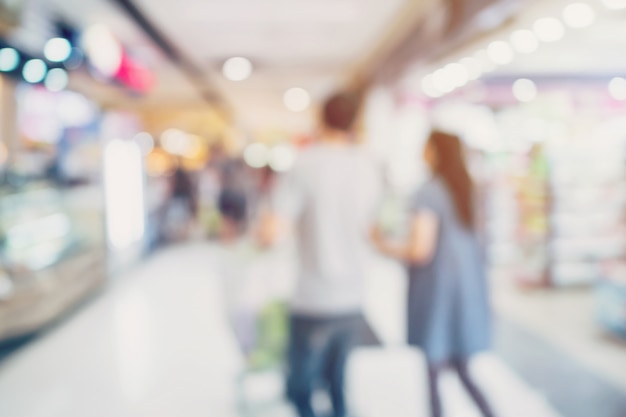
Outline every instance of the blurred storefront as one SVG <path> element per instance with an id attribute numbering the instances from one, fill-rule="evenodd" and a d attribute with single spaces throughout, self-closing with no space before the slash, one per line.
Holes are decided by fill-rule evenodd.
<path id="1" fill-rule="evenodd" d="M 83 33 L 54 18 L 34 2 L 25 9 L 14 9 L 23 19 L 15 19 L 15 24 L 0 26 L 0 340 L 10 339 L 38 331 L 73 309 L 105 285 L 109 276 L 144 255 L 146 245 L 143 225 L 145 221 L 143 186 L 145 175 L 139 146 L 131 140 L 141 131 L 137 118 L 129 113 L 117 118 L 102 105 L 102 89 L 137 92 L 146 92 L 152 79 L 147 70 L 125 54 L 120 44 L 103 28 Z M 119 63 L 114 72 L 105 73 L 108 62 L 100 56 L 108 48 L 109 56 Z M 112 50 L 119 52 L 119 60 L 110 54 Z M 109 146 L 123 141 L 121 147 Z M 137 148 L 136 159 L 130 157 Z M 95 43 L 102 48 L 91 48 Z"/>
<path id="2" fill-rule="evenodd" d="M 104 202 L 100 186 L 101 156 L 98 132 L 99 112 L 94 103 L 73 91 L 52 92 L 42 87 L 12 81 L 4 77 L 3 82 L 10 86 L 5 92 L 2 111 L 4 125 L 3 134 L 6 164 L 3 165 L 3 179 L 0 185 L 0 228 L 1 242 L 0 271 L 1 315 L 0 340 L 36 331 L 82 301 L 104 283 L 106 274 L 106 248 L 104 236 Z"/>
<path id="3" fill-rule="evenodd" d="M 525 294 L 560 293 L 564 298 L 570 292 L 582 300 L 594 299 L 595 311 L 581 305 L 604 331 L 626 338 L 626 238 L 624 216 L 626 209 L 626 101 L 626 84 L 620 64 L 607 46 L 608 36 L 625 35 L 618 4 L 610 2 L 556 2 L 530 4 L 501 30 L 450 45 L 452 52 L 439 54 L 446 58 L 429 59 L 419 56 L 400 78 L 371 92 L 366 114 L 371 133 L 370 142 L 387 156 L 389 181 L 399 188 L 420 182 L 428 174 L 422 169 L 408 171 L 405 159 L 419 160 L 419 150 L 428 132 L 428 125 L 459 134 L 467 143 L 474 176 L 478 185 L 483 231 L 490 263 L 498 279 L 510 280 L 513 290 Z M 579 329 L 581 335 L 591 330 Z"/>

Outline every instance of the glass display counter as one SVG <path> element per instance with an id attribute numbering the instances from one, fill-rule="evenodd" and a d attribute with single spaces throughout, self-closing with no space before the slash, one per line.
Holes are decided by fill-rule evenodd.
<path id="1" fill-rule="evenodd" d="M 60 190 L 40 184 L 19 190 L 0 189 L 0 341 L 33 332 L 50 323 L 83 300 L 103 283 L 105 278 L 105 250 L 103 229 L 102 200 L 96 188 L 86 187 L 76 189 Z"/>

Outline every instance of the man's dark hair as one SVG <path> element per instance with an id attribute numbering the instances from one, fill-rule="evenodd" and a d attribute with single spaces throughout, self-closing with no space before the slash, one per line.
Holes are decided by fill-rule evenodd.
<path id="1" fill-rule="evenodd" d="M 361 104 L 361 100 L 358 94 L 344 92 L 340 92 L 331 96 L 325 103 L 323 109 L 323 120 L 326 126 L 335 129 L 347 132 L 352 129 L 358 116 Z"/>

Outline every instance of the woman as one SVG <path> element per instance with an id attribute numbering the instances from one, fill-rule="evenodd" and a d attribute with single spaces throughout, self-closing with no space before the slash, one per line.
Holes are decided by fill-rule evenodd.
<path id="1" fill-rule="evenodd" d="M 438 383 L 439 375 L 446 365 L 453 367 L 485 417 L 492 417 L 493 413 L 485 398 L 470 376 L 469 363 L 472 356 L 489 348 L 490 318 L 483 261 L 475 231 L 475 217 L 473 199 L 474 189 L 464 161 L 462 146 L 458 137 L 435 130 L 431 135 L 425 147 L 424 158 L 433 173 L 432 177 L 413 197 L 410 205 L 412 216 L 408 241 L 397 244 L 386 240 L 379 231 L 375 231 L 374 240 L 380 251 L 407 264 L 409 273 L 408 328 L 409 343 L 422 349 L 428 361 L 429 380 L 432 417 L 440 417 L 442 413 Z"/>

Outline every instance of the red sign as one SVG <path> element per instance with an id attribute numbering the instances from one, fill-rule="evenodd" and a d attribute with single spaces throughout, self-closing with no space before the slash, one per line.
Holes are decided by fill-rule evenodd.
<path id="1" fill-rule="evenodd" d="M 142 64 L 132 58 L 124 51 L 120 67 L 114 78 L 125 86 L 134 91 L 143 93 L 147 92 L 153 88 L 156 82 L 156 78 L 152 71 Z"/>

